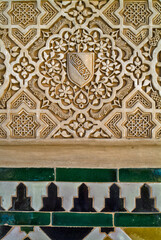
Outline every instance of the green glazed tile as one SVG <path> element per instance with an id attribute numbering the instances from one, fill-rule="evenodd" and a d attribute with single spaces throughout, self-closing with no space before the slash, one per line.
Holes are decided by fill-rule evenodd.
<path id="1" fill-rule="evenodd" d="M 119 178 L 120 182 L 161 182 L 161 169 L 147 168 L 148 169 L 144 168 L 140 169 L 134 168 L 130 169 L 130 168 L 128 169 L 120 169 L 119 172 Z"/>
<path id="2" fill-rule="evenodd" d="M 80 227 L 78 226 L 97 227 L 112 227 L 113 225 L 112 220 L 113 216 L 112 214 L 100 213 L 71 213 L 55 212 L 54 214 L 53 212 L 52 219 L 53 223 L 51 223 L 55 226 L 75 226 Z"/>
<path id="3" fill-rule="evenodd" d="M 0 168 L 0 181 L 54 181 L 54 169 L 52 168 Z"/>
<path id="4" fill-rule="evenodd" d="M 56 181 L 60 181 L 77 182 L 116 182 L 117 180 L 117 170 L 115 169 L 96 169 L 78 168 L 57 168 L 56 171 Z"/>
<path id="5" fill-rule="evenodd" d="M 115 226 L 120 227 L 161 227 L 161 214 L 157 213 L 158 214 L 153 213 L 149 214 L 139 213 L 116 213 L 114 217 L 114 222 Z"/>
<path id="6" fill-rule="evenodd" d="M 34 231 L 34 227 L 29 227 L 23 226 L 25 227 L 21 227 L 21 231 L 23 231 L 27 234 L 30 232 Z"/>
<path id="7" fill-rule="evenodd" d="M 29 226 L 27 225 L 33 226 L 37 226 L 49 225 L 50 223 L 50 213 L 31 212 L 0 212 L 0 225 L 6 225 L 4 224 L 13 225 L 22 225 Z"/>

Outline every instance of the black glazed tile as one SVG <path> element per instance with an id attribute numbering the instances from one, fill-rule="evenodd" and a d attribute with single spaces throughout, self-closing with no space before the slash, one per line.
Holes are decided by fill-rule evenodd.
<path id="1" fill-rule="evenodd" d="M 71 209 L 72 212 L 96 212 L 96 211 L 93 207 L 93 199 L 88 197 L 88 188 L 84 183 L 79 187 L 79 191 L 78 198 L 74 198 L 74 208 Z"/>
<path id="2" fill-rule="evenodd" d="M 120 188 L 115 184 L 113 184 L 110 188 L 110 198 L 105 198 L 105 208 L 103 208 L 101 212 L 116 212 L 123 211 L 123 212 L 127 210 L 124 207 L 124 199 L 122 198 L 120 198 Z"/>
<path id="3" fill-rule="evenodd" d="M 12 207 L 8 210 L 13 211 L 34 211 L 34 210 L 31 206 L 31 197 L 27 197 L 26 194 L 26 186 L 22 183 L 20 183 L 17 187 L 17 197 L 12 197 Z"/>
<path id="4" fill-rule="evenodd" d="M 149 186 L 146 184 L 144 184 L 141 188 L 140 192 L 141 194 L 141 198 L 136 198 L 136 208 L 132 211 L 135 212 L 158 212 L 158 210 L 154 208 L 155 204 L 154 198 L 150 198 L 150 186 Z"/>
<path id="5" fill-rule="evenodd" d="M 40 211 L 65 211 L 63 207 L 62 206 L 62 201 L 61 197 L 57 197 L 57 186 L 53 183 L 51 183 L 48 187 L 48 197 L 44 197 L 43 200 L 43 209 L 42 207 Z"/>
<path id="6" fill-rule="evenodd" d="M 101 228 L 101 232 L 104 233 L 108 234 L 107 235 L 111 232 L 114 232 L 114 228 Z"/>
<path id="7" fill-rule="evenodd" d="M 0 239 L 1 239 L 9 232 L 12 227 L 8 226 L 0 226 Z"/>
<path id="8" fill-rule="evenodd" d="M 74 227 L 76 228 L 70 227 L 41 227 L 41 228 L 50 239 L 51 237 L 51 240 L 82 240 L 90 233 L 93 228 L 85 227 Z"/>

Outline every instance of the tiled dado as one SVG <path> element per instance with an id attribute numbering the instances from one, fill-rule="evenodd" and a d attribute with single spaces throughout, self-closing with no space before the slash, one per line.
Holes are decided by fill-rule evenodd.
<path id="1" fill-rule="evenodd" d="M 127 240 L 160 240 L 161 236 L 161 169 L 147 168 L 108 169 L 72 168 L 0 168 L 0 239 L 9 240 L 37 240 L 112 240 L 118 240 L 122 239 Z"/>

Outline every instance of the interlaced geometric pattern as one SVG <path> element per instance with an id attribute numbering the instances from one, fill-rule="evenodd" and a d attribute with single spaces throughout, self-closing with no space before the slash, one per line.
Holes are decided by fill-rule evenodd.
<path id="1" fill-rule="evenodd" d="M 125 125 L 127 128 L 127 137 L 136 137 L 136 138 L 140 137 L 147 138 L 151 136 L 151 130 L 154 126 L 154 124 L 151 120 L 151 114 L 149 113 L 143 113 L 140 109 L 133 113 L 127 113 L 127 118 L 128 120 Z"/>
<path id="2" fill-rule="evenodd" d="M 138 28 L 142 25 L 147 25 L 149 21 L 149 16 L 151 15 L 151 11 L 148 8 L 148 6 L 147 1 L 132 1 L 134 2 L 128 1 L 124 1 L 124 10 L 122 12 L 124 19 L 124 24 L 126 25 L 130 24 L 135 28 L 137 29 Z"/>
<path id="3" fill-rule="evenodd" d="M 115 0 L 103 1 L 82 0 L 74 1 L 53 0 L 22 1 L 6 1 L 0 2 L 0 114 L 7 116 L 0 124 L 0 138 L 6 141 L 23 138 L 43 141 L 74 138 L 83 139 L 91 139 L 96 138 L 109 140 L 113 139 L 156 139 L 160 138 L 160 132 L 161 124 L 156 117 L 161 108 L 161 32 L 160 9 L 161 5 L 159 0 Z M 24 122 L 21 113 L 26 113 L 25 118 L 29 119 L 30 124 Z M 19 120 L 20 127 L 13 122 Z"/>
<path id="4" fill-rule="evenodd" d="M 35 3 L 34 2 L 30 2 L 26 1 L 27 2 L 12 2 L 12 11 L 11 9 L 10 14 L 12 19 L 12 23 L 14 24 L 18 24 L 24 28 L 25 28 L 29 25 L 37 24 L 36 23 L 37 20 L 36 20 L 38 13 L 39 15 L 39 10 L 35 7 Z"/>
<path id="5" fill-rule="evenodd" d="M 27 112 L 23 111 L 21 113 L 15 114 L 12 115 L 12 119 L 10 124 L 9 125 L 9 126 L 12 130 L 12 135 L 13 137 L 22 138 L 30 138 L 35 137 L 36 133 L 35 129 L 39 126 L 35 120 L 36 117 L 35 114 L 28 114 Z"/>

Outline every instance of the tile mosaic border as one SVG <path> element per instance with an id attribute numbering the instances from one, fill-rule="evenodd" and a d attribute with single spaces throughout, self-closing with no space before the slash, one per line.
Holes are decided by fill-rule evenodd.
<path id="1" fill-rule="evenodd" d="M 0 168 L 0 239 L 7 240 L 34 240 L 38 239 L 43 240 L 114 240 L 122 239 L 127 240 L 141 239 L 150 240 L 152 239 L 159 240 L 161 236 L 161 168 L 65 168 Z"/>
<path id="2" fill-rule="evenodd" d="M 107 213 L 76 213 L 56 212 L 52 213 L 32 212 L 0 212 L 0 225 L 19 226 L 43 226 L 66 227 L 121 227 L 161 227 L 161 213 L 152 213 L 148 214 L 138 213 L 117 213 L 113 214 Z"/>
<path id="3" fill-rule="evenodd" d="M 110 169 L 70 168 L 0 168 L 0 225 L 19 226 L 44 226 L 67 227 L 104 227 L 108 228 L 113 227 L 161 227 L 161 168 Z M 103 205 L 106 207 L 102 209 Z"/>

